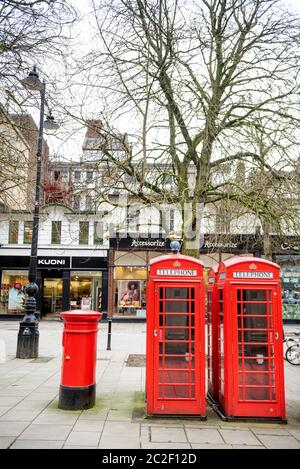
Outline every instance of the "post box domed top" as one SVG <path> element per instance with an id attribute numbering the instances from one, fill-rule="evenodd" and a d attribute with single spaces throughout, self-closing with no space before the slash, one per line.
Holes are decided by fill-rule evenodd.
<path id="1" fill-rule="evenodd" d="M 70 311 L 66 311 L 61 313 L 60 315 L 66 322 L 70 321 L 75 322 L 80 321 L 91 322 L 95 322 L 101 320 L 102 316 L 102 313 L 96 311 L 90 310 L 72 310 Z"/>
<path id="2" fill-rule="evenodd" d="M 245 279 L 249 280 L 250 279 L 254 280 L 261 279 L 268 280 L 279 279 L 280 268 L 278 264 L 272 262 L 261 258 L 251 257 L 241 257 L 229 259 L 220 263 L 218 270 L 218 275 L 220 279 L 233 278 L 238 280 Z"/>
<path id="3" fill-rule="evenodd" d="M 179 254 L 171 254 L 167 255 L 162 255 L 150 260 L 150 276 L 158 278 L 164 277 L 189 278 L 202 277 L 204 264 L 199 260 L 193 257 Z"/>

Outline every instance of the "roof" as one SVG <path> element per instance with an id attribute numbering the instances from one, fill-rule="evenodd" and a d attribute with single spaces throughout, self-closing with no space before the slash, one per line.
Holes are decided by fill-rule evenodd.
<path id="1" fill-rule="evenodd" d="M 243 263 L 247 262 L 258 263 L 266 264 L 279 269 L 280 268 L 277 264 L 265 259 L 254 257 L 239 257 L 237 258 L 233 258 L 226 260 L 222 262 L 226 268 Z"/>
<path id="2" fill-rule="evenodd" d="M 190 256 L 187 256 L 179 254 L 174 254 L 170 253 L 170 254 L 159 256 L 154 258 L 150 260 L 150 265 L 166 260 L 170 260 L 170 257 L 175 260 L 183 260 L 196 263 L 197 264 L 203 267 L 204 267 L 204 263 L 198 259 L 195 258 Z"/>

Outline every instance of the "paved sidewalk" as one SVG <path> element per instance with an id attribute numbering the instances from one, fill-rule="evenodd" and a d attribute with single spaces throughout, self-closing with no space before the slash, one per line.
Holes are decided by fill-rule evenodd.
<path id="1" fill-rule="evenodd" d="M 0 448 L 22 449 L 29 448 L 57 449 L 94 448 L 112 449 L 116 448 L 175 449 L 220 448 L 226 449 L 243 448 L 300 448 L 300 366 L 295 366 L 285 363 L 285 376 L 288 424 L 244 423 L 229 423 L 221 421 L 208 406 L 208 421 L 182 419 L 160 418 L 145 419 L 143 415 L 144 407 L 145 367 L 128 367 L 126 363 L 129 354 L 145 354 L 145 323 L 113 323 L 111 352 L 106 350 L 107 332 L 107 323 L 101 323 L 98 338 L 97 381 L 97 399 L 95 408 L 84 411 L 65 411 L 58 409 L 58 393 L 60 384 L 62 323 L 43 321 L 40 324 L 40 343 L 39 360 L 25 360 L 15 359 L 17 334 L 19 326 L 19 322 L 0 322 L 0 345 L 5 343 L 6 361 L 0 364 Z M 285 326 L 285 332 L 300 330 L 300 326 Z"/>

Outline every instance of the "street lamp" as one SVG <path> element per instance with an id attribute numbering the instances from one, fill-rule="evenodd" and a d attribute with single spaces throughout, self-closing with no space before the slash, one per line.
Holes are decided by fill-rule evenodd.
<path id="1" fill-rule="evenodd" d="M 41 167 L 43 152 L 43 134 L 44 128 L 51 130 L 59 127 L 51 113 L 47 116 L 45 122 L 44 120 L 46 81 L 41 82 L 35 66 L 27 77 L 21 81 L 25 88 L 32 91 L 39 91 L 41 99 L 38 140 L 36 159 L 36 177 L 35 192 L 34 213 L 32 234 L 31 251 L 28 279 L 28 283 L 25 288 L 27 299 L 25 306 L 25 315 L 21 322 L 18 335 L 17 350 L 16 357 L 25 359 L 38 357 L 39 335 L 38 325 L 39 315 L 36 310 L 36 296 L 39 290 L 36 282 L 37 272 L 37 259 L 38 237 L 40 210 L 40 193 Z"/>

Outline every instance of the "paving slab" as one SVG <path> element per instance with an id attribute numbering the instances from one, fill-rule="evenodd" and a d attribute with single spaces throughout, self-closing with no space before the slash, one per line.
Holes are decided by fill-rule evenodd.
<path id="1" fill-rule="evenodd" d="M 34 423 L 37 424 L 46 424 L 67 425 L 74 425 L 78 418 L 78 414 L 73 415 L 75 414 L 48 413 L 42 412 L 35 418 Z"/>
<path id="2" fill-rule="evenodd" d="M 66 425 L 44 424 L 31 424 L 19 437 L 19 439 L 38 440 L 38 439 L 43 440 L 65 440 L 68 436 L 72 429 L 72 425 Z"/>
<path id="3" fill-rule="evenodd" d="M 171 443 L 185 443 L 187 442 L 187 438 L 184 429 L 171 427 L 157 427 L 151 426 L 151 442 L 162 443 L 162 442 Z"/>
<path id="4" fill-rule="evenodd" d="M 74 446 L 97 447 L 98 444 L 100 439 L 101 434 L 100 430 L 99 432 L 92 432 L 76 431 L 72 431 L 66 440 L 65 444 L 69 446 Z"/>
<path id="5" fill-rule="evenodd" d="M 0 436 L 0 449 L 8 449 L 13 442 L 15 441 L 15 437 L 13 436 Z"/>
<path id="6" fill-rule="evenodd" d="M 289 431 L 285 428 L 267 428 L 269 427 L 263 428 L 258 428 L 255 427 L 251 428 L 252 432 L 256 435 L 268 435 L 289 436 Z"/>
<path id="7" fill-rule="evenodd" d="M 10 436 L 15 436 L 15 437 L 19 435 L 29 426 L 29 422 L 13 421 L 0 421 L 0 435 L 1 437 Z"/>
<path id="8" fill-rule="evenodd" d="M 41 440 L 22 440 L 18 439 L 11 445 L 10 449 L 59 449 L 63 448 L 64 440 L 59 441 Z"/>
<path id="9" fill-rule="evenodd" d="M 129 435 L 130 436 L 126 436 L 120 437 L 118 434 L 117 436 L 105 437 L 106 436 L 101 437 L 100 442 L 98 446 L 99 449 L 139 449 L 140 447 L 140 443 L 139 438 L 134 438 Z"/>
<path id="10" fill-rule="evenodd" d="M 11 421 L 13 422 L 17 421 L 22 422 L 26 422 L 30 423 L 37 416 L 40 414 L 41 410 L 37 410 L 35 411 L 31 410 L 25 411 L 15 410 L 15 408 L 13 408 L 4 414 L 0 417 L 0 422 L 7 422 Z"/>
<path id="11" fill-rule="evenodd" d="M 220 428 L 220 433 L 226 444 L 239 445 L 247 445 L 252 446 L 261 445 L 261 443 L 255 436 L 251 431 L 238 429 L 233 430 L 225 429 L 227 430 L 221 429 Z"/>
<path id="12" fill-rule="evenodd" d="M 90 420 L 78 419 L 73 428 L 73 431 L 94 432 L 102 432 L 105 422 L 104 420 Z"/>
<path id="13" fill-rule="evenodd" d="M 190 443 L 209 444 L 224 444 L 224 441 L 219 432 L 217 429 L 212 429 L 206 428 L 198 429 L 186 428 L 186 430 L 187 438 Z"/>
<path id="14" fill-rule="evenodd" d="M 227 449 L 232 449 L 232 445 L 224 444 L 202 444 L 192 443 L 191 445 L 192 449 L 210 449 L 208 450 L 215 449 L 222 449 L 220 450 Z"/>
<path id="15" fill-rule="evenodd" d="M 153 442 L 149 442 L 147 443 L 142 443 L 142 446 L 140 446 L 144 449 L 191 449 L 191 445 L 188 443 L 174 443 L 176 442 L 170 443 L 161 443 Z"/>
<path id="16" fill-rule="evenodd" d="M 268 449 L 300 449 L 300 442 L 296 440 L 293 436 L 284 436 L 264 435 L 260 435 L 259 438 L 264 446 Z"/>

